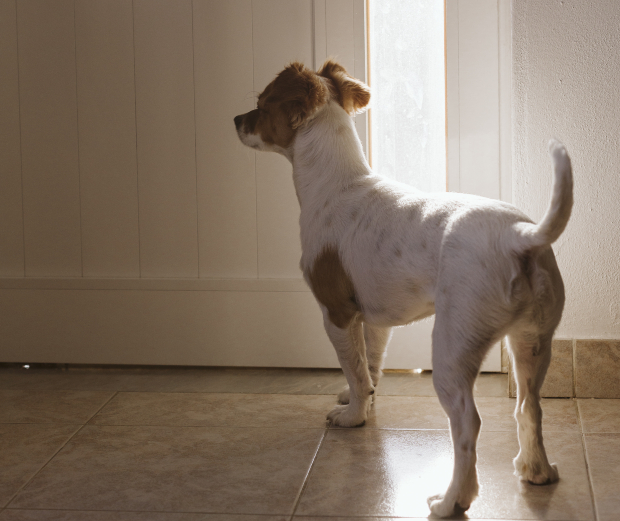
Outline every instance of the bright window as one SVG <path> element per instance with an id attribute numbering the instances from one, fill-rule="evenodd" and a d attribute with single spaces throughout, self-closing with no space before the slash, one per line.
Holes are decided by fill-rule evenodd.
<path id="1" fill-rule="evenodd" d="M 373 170 L 390 178 L 410 184 L 424 191 L 446 191 L 446 104 L 444 39 L 445 41 L 444 2 L 439 0 L 368 0 L 369 46 L 369 71 L 372 96 L 370 116 L 371 156 Z"/>

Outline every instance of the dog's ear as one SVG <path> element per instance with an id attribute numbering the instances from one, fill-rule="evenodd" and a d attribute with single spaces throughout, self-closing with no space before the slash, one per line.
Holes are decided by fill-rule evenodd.
<path id="1" fill-rule="evenodd" d="M 333 60 L 328 60 L 317 73 L 321 76 L 331 80 L 338 95 L 338 102 L 348 114 L 352 115 L 364 111 L 370 100 L 370 88 L 362 82 L 350 76 L 342 66 Z"/>
<path id="2" fill-rule="evenodd" d="M 328 101 L 328 89 L 316 74 L 299 62 L 293 62 L 280 74 L 279 78 L 282 78 L 282 85 L 278 85 L 286 90 L 285 97 L 287 101 L 292 128 L 296 129 L 300 126 L 319 108 Z"/>

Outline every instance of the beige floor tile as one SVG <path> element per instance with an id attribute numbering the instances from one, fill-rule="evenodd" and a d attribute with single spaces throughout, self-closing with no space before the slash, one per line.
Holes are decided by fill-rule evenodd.
<path id="1" fill-rule="evenodd" d="M 514 412 L 516 405 L 516 400 L 512 398 L 495 398 L 477 397 L 476 401 L 482 421 L 482 430 L 491 431 L 507 431 L 516 433 L 517 427 Z M 573 399 L 541 399 L 541 405 L 543 412 L 543 431 L 579 432 L 580 428 L 576 405 Z"/>
<path id="2" fill-rule="evenodd" d="M 214 392 L 274 394 L 301 394 L 305 395 L 318 394 L 325 394 L 334 395 L 341 391 L 346 384 L 346 380 L 340 369 L 315 370 L 311 369 L 221 369 L 215 370 L 209 383 L 204 387 L 204 392 Z"/>
<path id="3" fill-rule="evenodd" d="M 67 369 L 34 367 L 28 370 L 12 367 L 0 368 L 0 389 L 31 390 L 69 390 L 147 392 L 198 392 L 278 394 L 322 394 L 337 395 L 347 383 L 340 369 L 263 369 L 241 368 L 166 368 L 92 367 L 71 366 Z M 418 373 L 386 372 L 378 387 L 378 395 L 417 396 L 436 396 L 432 381 L 432 372 Z M 477 379 L 475 389 L 476 396 L 486 396 L 503 397 L 507 395 L 507 374 L 482 373 Z"/>
<path id="4" fill-rule="evenodd" d="M 448 431 L 401 431 L 368 429 L 362 428 L 354 430 L 330 430 L 319 452 L 297 511 L 297 515 L 328 516 L 397 516 L 426 517 L 429 513 L 425 497 L 444 491 L 450 480 L 452 468 L 452 450 Z M 468 513 L 471 519 L 524 519 L 593 520 L 592 508 L 580 435 L 557 432 L 546 438 L 548 451 L 553 461 L 557 460 L 562 478 L 556 485 L 540 487 L 522 483 L 513 475 L 512 459 L 518 452 L 516 433 L 500 432 L 483 432 L 480 437 L 478 470 L 481 484 L 481 493 Z"/>
<path id="5" fill-rule="evenodd" d="M 0 368 L 0 388 L 6 389 L 67 390 L 146 392 L 195 392 L 285 394 L 336 394 L 345 386 L 346 382 L 341 370 L 286 369 L 214 368 L 169 368 L 91 367 L 71 366 L 67 369 L 36 367 L 27 370 L 11 367 Z"/>
<path id="6" fill-rule="evenodd" d="M 426 517 L 429 513 L 426 503 L 427 496 L 443 491 L 449 483 L 452 464 L 452 450 L 448 431 L 418 431 L 384 430 L 360 428 L 345 430 L 330 430 L 319 452 L 297 510 L 297 515 L 328 516 L 401 516 Z"/>
<path id="7" fill-rule="evenodd" d="M 577 399 L 578 407 L 584 433 L 620 433 L 620 399 Z"/>
<path id="8" fill-rule="evenodd" d="M 293 517 L 294 521 L 373 521 L 396 521 L 412 519 L 413 520 L 428 520 L 429 516 L 419 517 L 356 517 L 355 518 L 349 517 L 316 516 L 296 516 Z M 458 516 L 448 518 L 452 521 L 464 521 L 472 518 L 465 516 L 460 517 Z M 476 519 L 476 521 L 496 521 L 492 519 Z M 512 519 L 510 520 L 501 520 L 504 521 L 522 521 L 520 520 Z M 438 518 L 429 518 L 433 520 Z M 0 516 L 0 521 L 3 521 L 1 517 Z"/>
<path id="9" fill-rule="evenodd" d="M 380 381 L 377 387 L 377 393 L 380 397 L 381 395 L 398 396 L 409 396 L 432 397 L 437 396 L 433 386 L 431 371 L 418 374 L 411 372 L 385 372 Z"/>
<path id="10" fill-rule="evenodd" d="M 432 372 L 426 371 L 420 374 L 405 372 L 386 372 L 383 376 L 378 386 L 377 391 L 377 395 L 423 396 L 436 396 L 432 380 Z M 474 391 L 476 396 L 500 397 L 504 397 L 508 396 L 508 375 L 496 373 L 481 373 L 476 381 Z"/>
<path id="11" fill-rule="evenodd" d="M 436 397 L 383 396 L 377 396 L 373 405 L 366 423 L 366 427 L 371 428 L 394 429 L 449 429 L 448 419 Z"/>
<path id="12" fill-rule="evenodd" d="M 250 515 L 238 514 L 213 514 L 191 513 L 166 513 L 144 512 L 118 512 L 84 511 L 40 510 L 24 510 L 8 509 L 0 513 L 0 521 L 129 521 L 288 521 L 289 516 Z"/>
<path id="13" fill-rule="evenodd" d="M 70 366 L 66 369 L 61 369 L 35 366 L 28 370 L 21 370 L 13 368 L 0 369 L 0 388 L 9 389 L 54 390 L 111 391 L 148 392 L 199 392 L 215 378 L 220 374 L 220 370 L 200 369 L 168 368 L 94 367 Z"/>
<path id="14" fill-rule="evenodd" d="M 67 369 L 40 367 L 35 366 L 28 370 L 21 370 L 14 368 L 6 368 L 0 369 L 0 388 L 6 389 L 29 390 L 44 390 L 117 391 L 175 391 L 174 387 L 180 379 L 184 381 L 193 380 L 196 371 L 192 370 L 186 371 L 144 368 L 87 368 L 71 366 Z"/>
<path id="15" fill-rule="evenodd" d="M 557 463 L 561 480 L 555 484 L 544 486 L 537 486 L 519 481 L 513 474 L 512 459 L 518 454 L 518 445 L 516 433 L 483 432 L 480 437 L 478 466 L 481 486 L 480 498 L 474 502 L 468 514 L 471 518 L 511 519 L 577 520 L 582 521 L 595 519 L 594 518 L 581 437 L 580 433 L 564 433 L 556 431 L 545 435 L 544 440 L 549 460 L 553 463 Z"/>
<path id="16" fill-rule="evenodd" d="M 119 393 L 92 419 L 91 423 L 102 425 L 149 425 L 194 426 L 259 427 L 322 428 L 326 427 L 326 416 L 336 403 L 334 396 L 309 395 L 250 394 L 191 393 Z"/>
<path id="17" fill-rule="evenodd" d="M 617 521 L 620 516 L 620 434 L 585 434 L 585 443 L 598 521 Z"/>
<path id="18" fill-rule="evenodd" d="M 45 464 L 67 441 L 81 426 L 78 425 L 4 424 L 0 424 L 0 508 L 6 505 L 13 495 L 35 475 Z"/>
<path id="19" fill-rule="evenodd" d="M 38 509 L 147 511 L 244 513 L 289 515 L 324 431 L 317 429 L 273 429 L 193 427 L 95 426 L 88 425 L 21 491 L 11 504 L 11 508 Z"/>
<path id="20" fill-rule="evenodd" d="M 431 397 L 377 396 L 370 413 L 365 427 L 372 428 L 403 429 L 449 429 L 449 423 L 446 415 L 437 398 Z M 516 433 L 517 425 L 514 416 L 515 400 L 510 398 L 476 397 L 476 401 L 482 421 L 482 430 L 489 431 L 506 431 Z M 575 401 L 566 399 L 542 399 L 543 415 L 543 426 L 544 432 L 560 431 L 565 432 L 580 432 L 578 416 Z"/>
<path id="21" fill-rule="evenodd" d="M 80 424 L 86 423 L 114 394 L 113 392 L 67 391 L 44 391 L 0 390 L 0 423 L 57 423 Z"/>

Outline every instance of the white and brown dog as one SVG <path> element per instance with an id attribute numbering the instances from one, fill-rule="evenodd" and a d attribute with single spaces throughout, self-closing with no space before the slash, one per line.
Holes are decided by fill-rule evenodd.
<path id="1" fill-rule="evenodd" d="M 301 208 L 302 272 L 322 310 L 325 329 L 335 349 L 349 386 L 339 395 L 340 404 L 327 415 L 332 424 L 348 428 L 365 423 L 379 379 L 390 329 L 436 314 L 433 336 L 433 382 L 440 401 L 449 418 L 455 458 L 453 478 L 446 493 L 428 499 L 433 514 L 445 517 L 468 509 L 478 492 L 476 445 L 481 423 L 473 397 L 473 386 L 482 362 L 491 345 L 507 334 L 519 392 L 516 410 L 520 451 L 514 461 L 517 476 L 538 485 L 558 480 L 557 467 L 549 463 L 543 444 L 539 393 L 550 361 L 552 336 L 560 320 L 565 299 L 563 283 L 550 245 L 566 228 L 573 204 L 571 163 L 564 146 L 555 140 L 549 144 L 555 172 L 551 203 L 541 222 L 537 225 L 511 204 L 474 196 L 451 193 L 428 194 L 373 173 L 364 156 L 351 116 L 364 110 L 370 99 L 369 87 L 349 76 L 341 65 L 329 60 L 317 74 L 296 62 L 287 67 L 261 92 L 256 109 L 234 118 L 239 140 L 254 149 L 281 153 L 292 163 L 294 184 Z"/>

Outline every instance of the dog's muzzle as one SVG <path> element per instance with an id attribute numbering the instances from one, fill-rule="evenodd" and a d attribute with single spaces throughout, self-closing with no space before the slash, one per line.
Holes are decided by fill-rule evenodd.
<path id="1" fill-rule="evenodd" d="M 234 120 L 235 126 L 237 130 L 239 130 L 241 126 L 243 121 L 243 116 L 241 115 L 239 115 L 234 118 Z"/>

